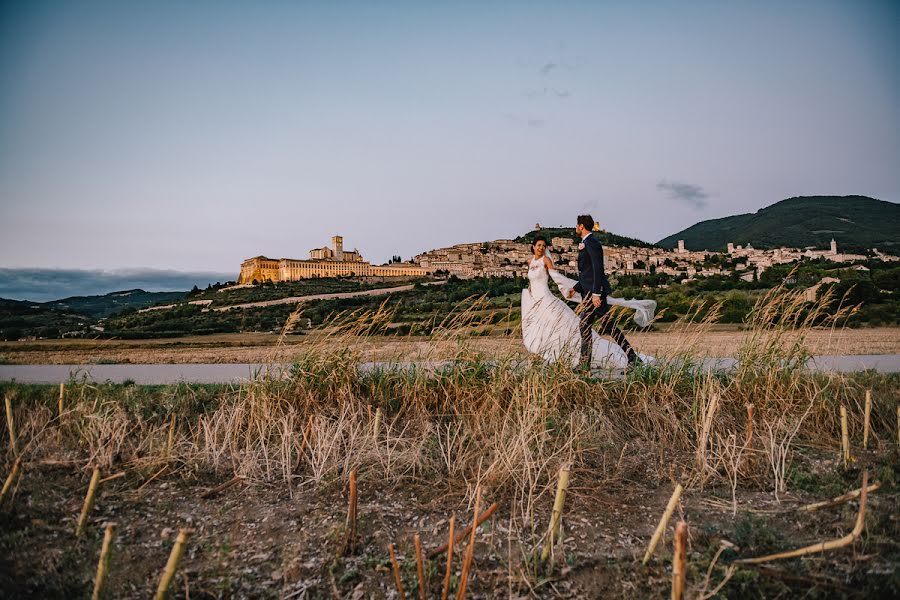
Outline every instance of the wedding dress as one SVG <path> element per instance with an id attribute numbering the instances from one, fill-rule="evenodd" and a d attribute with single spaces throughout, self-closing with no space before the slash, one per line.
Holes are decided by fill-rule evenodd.
<path id="1" fill-rule="evenodd" d="M 579 316 L 566 303 L 551 292 L 549 281 L 551 276 L 563 296 L 577 283 L 553 269 L 548 272 L 542 258 L 530 260 L 528 273 L 529 287 L 522 292 L 522 329 L 524 345 L 528 351 L 538 354 L 548 362 L 561 361 L 577 368 L 580 358 L 580 347 Z M 626 355 L 619 346 L 599 336 L 594 330 L 591 335 L 593 340 L 591 368 L 625 368 L 628 363 Z M 608 304 L 627 307 L 636 311 L 634 318 L 638 325 L 645 326 L 651 322 L 656 308 L 656 302 L 652 300 L 630 300 L 608 297 Z M 651 357 L 638 353 L 639 358 L 645 363 L 652 361 Z M 569 301 L 580 302 L 582 297 L 577 293 Z"/>

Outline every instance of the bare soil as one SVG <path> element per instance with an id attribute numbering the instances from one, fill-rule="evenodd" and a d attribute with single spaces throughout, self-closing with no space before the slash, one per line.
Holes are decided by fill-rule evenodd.
<path id="1" fill-rule="evenodd" d="M 0 361 L 10 364 L 193 363 L 263 363 L 273 361 L 288 361 L 303 349 L 324 342 L 320 334 L 286 336 L 280 345 L 278 336 L 273 334 L 223 334 L 154 340 L 43 340 L 0 343 Z M 719 326 L 693 335 L 666 329 L 649 332 L 633 332 L 627 335 L 637 349 L 650 355 L 664 355 L 688 348 L 695 354 L 719 357 L 735 356 L 745 333 L 732 326 Z M 900 354 L 900 328 L 883 327 L 867 329 L 813 330 L 808 333 L 807 341 L 812 353 L 819 355 Z M 361 338 L 355 343 L 343 337 L 341 343 L 361 352 L 366 360 L 412 360 L 451 357 L 457 349 L 456 343 L 431 341 L 425 338 L 384 336 Z M 470 346 L 489 355 L 526 354 L 519 337 L 471 337 Z"/>
<path id="2" fill-rule="evenodd" d="M 455 511 L 461 528 L 472 520 L 462 492 L 438 482 L 411 481 L 405 486 L 387 487 L 375 473 L 361 473 L 359 488 L 359 531 L 356 552 L 340 556 L 347 502 L 343 479 L 318 488 L 242 483 L 206 499 L 202 494 L 225 480 L 184 478 L 178 467 L 150 481 L 151 474 L 134 472 L 102 486 L 84 539 L 75 539 L 73 532 L 89 476 L 72 465 L 33 465 L 22 479 L 10 508 L 0 515 L 0 596 L 7 598 L 68 598 L 89 597 L 105 521 L 118 524 L 108 583 L 108 598 L 147 598 L 153 593 L 179 527 L 193 530 L 173 588 L 174 598 L 396 598 L 386 545 L 395 543 L 408 598 L 418 598 L 412 536 L 419 532 L 426 552 L 446 541 L 449 516 Z M 671 575 L 671 530 L 647 568 L 640 560 L 673 486 L 656 479 L 639 451 L 624 452 L 614 478 L 599 482 L 590 468 L 574 472 L 563 518 L 563 544 L 552 571 L 539 575 L 530 556 L 541 544 L 514 526 L 515 498 L 484 498 L 484 506 L 497 501 L 500 509 L 478 533 L 473 572 L 468 589 L 469 598 L 668 598 Z M 826 456 L 807 477 L 804 490 L 793 489 L 777 503 L 770 493 L 738 491 L 738 514 L 732 515 L 730 491 L 720 489 L 692 490 L 684 495 L 672 522 L 682 518 L 689 524 L 687 598 L 699 597 L 712 556 L 724 540 L 739 546 L 722 554 L 706 591 L 721 581 L 724 569 L 735 557 L 756 556 L 842 536 L 852 528 L 858 505 L 853 503 L 816 512 L 797 512 L 794 508 L 859 486 L 859 467 L 843 475 L 836 461 Z M 857 467 L 868 466 L 886 485 L 870 497 L 866 531 L 854 547 L 763 567 L 739 569 L 723 589 L 721 598 L 782 598 L 889 597 L 898 590 L 898 493 L 889 480 L 897 475 L 895 454 L 862 456 Z M 445 556 L 426 563 L 429 597 L 439 597 L 445 566 Z M 537 508 L 538 538 L 549 518 L 553 493 L 547 493 Z M 458 577 L 464 543 L 455 552 L 454 580 Z"/>

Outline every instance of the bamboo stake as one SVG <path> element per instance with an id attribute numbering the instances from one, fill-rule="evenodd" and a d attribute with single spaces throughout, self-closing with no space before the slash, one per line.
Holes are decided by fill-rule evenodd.
<path id="1" fill-rule="evenodd" d="M 203 493 L 202 493 L 200 497 L 205 499 L 213 496 L 243 481 L 243 477 L 237 476 L 230 480 Z"/>
<path id="2" fill-rule="evenodd" d="M 357 504 L 358 500 L 357 481 L 357 469 L 350 472 L 349 485 L 349 493 L 348 510 L 346 526 L 347 530 L 347 537 L 345 543 L 345 551 L 353 553 L 355 546 L 356 531 L 357 521 Z"/>
<path id="3" fill-rule="evenodd" d="M 388 545 L 388 548 L 392 564 L 394 577 L 400 600 L 405 600 L 405 592 L 400 575 L 399 566 L 396 557 L 393 544 L 392 543 Z"/>
<path id="4" fill-rule="evenodd" d="M 21 458 L 17 457 L 0 493 L 0 505 L 2 505 L 6 498 L 20 472 Z"/>
<path id="5" fill-rule="evenodd" d="M 698 442 L 697 455 L 697 462 L 700 467 L 706 465 L 706 453 L 710 431 L 719 400 L 718 394 L 712 392 L 703 421 L 701 432 Z"/>
<path id="6" fill-rule="evenodd" d="M 751 402 L 746 405 L 747 415 L 747 425 L 745 442 L 745 446 L 750 447 L 752 442 L 754 422 L 754 406 Z"/>
<path id="7" fill-rule="evenodd" d="M 847 413 L 845 406 L 841 405 L 840 410 L 842 445 L 843 464 L 845 469 L 847 469 L 850 461 L 850 454 L 848 430 Z"/>
<path id="8" fill-rule="evenodd" d="M 497 503 L 493 503 L 487 510 L 480 514 L 477 520 L 476 527 L 481 525 L 492 516 L 498 507 Z M 471 524 L 455 535 L 457 536 L 452 541 L 452 545 L 458 544 L 471 533 L 472 527 Z M 442 545 L 429 553 L 427 558 L 432 559 L 445 552 L 451 544 L 450 542 Z"/>
<path id="9" fill-rule="evenodd" d="M 847 493 L 831 500 L 814 503 L 798 508 L 798 510 L 811 512 L 822 508 L 826 508 L 836 506 L 855 499 L 861 495 L 862 490 L 860 488 Z M 877 490 L 881 487 L 881 483 L 878 482 L 868 486 L 867 493 L 873 492 Z"/>
<path id="10" fill-rule="evenodd" d="M 414 540 L 417 568 L 418 583 L 420 600 L 426 600 L 426 587 L 422 551 L 421 539 L 419 534 L 415 534 Z"/>
<path id="11" fill-rule="evenodd" d="M 111 549 L 113 540 L 115 525 L 112 523 L 107 523 L 104 532 L 104 537 L 96 573 L 92 596 L 92 600 L 98 600 L 102 597 L 103 587 L 108 574 L 109 562 L 109 556 Z"/>
<path id="12" fill-rule="evenodd" d="M 65 387 L 65 383 L 61 382 L 59 390 L 58 411 L 59 417 L 61 420 L 63 413 L 64 409 Z"/>
<path id="13" fill-rule="evenodd" d="M 168 432 L 165 455 L 166 459 L 170 459 L 174 444 L 175 431 L 177 416 L 176 412 L 171 414 L 170 420 L 170 424 Z"/>
<path id="14" fill-rule="evenodd" d="M 164 600 L 173 579 L 179 563 L 184 551 L 184 547 L 188 536 L 191 530 L 182 528 L 179 532 L 160 580 L 154 600 Z"/>
<path id="15" fill-rule="evenodd" d="M 382 414 L 381 408 L 380 407 L 376 409 L 373 430 L 373 438 L 376 442 L 379 436 Z"/>
<path id="16" fill-rule="evenodd" d="M 5 396 L 5 402 L 6 418 L 12 455 L 17 457 L 18 453 L 17 444 L 17 439 L 14 418 L 11 400 L 13 395 L 10 391 Z"/>
<path id="17" fill-rule="evenodd" d="M 681 600 L 684 591 L 686 568 L 686 547 L 687 525 L 683 520 L 676 526 L 674 542 L 673 570 L 672 591 L 671 596 L 672 600 Z"/>
<path id="18" fill-rule="evenodd" d="M 655 550 L 665 530 L 673 512 L 682 494 L 683 488 L 681 484 L 677 484 L 673 493 L 669 500 L 665 510 L 652 537 L 643 559 L 643 564 L 646 565 L 649 561 Z"/>
<path id="19" fill-rule="evenodd" d="M 863 445 L 863 449 L 867 450 L 868 441 L 870 430 L 870 420 L 872 404 L 871 390 L 867 389 L 865 396 L 864 419 Z"/>
<path id="20" fill-rule="evenodd" d="M 550 556 L 559 527 L 567 489 L 569 481 L 569 465 L 563 465 L 560 469 L 558 476 L 558 482 L 554 504 L 547 536 L 541 557 L 541 561 L 546 561 Z"/>
<path id="21" fill-rule="evenodd" d="M 475 539 L 477 531 L 477 527 L 472 527 L 470 541 L 466 551 L 459 583 L 456 600 L 462 600 L 465 596 L 468 578 L 474 554 Z M 473 523 L 476 523 L 479 515 L 481 500 L 481 488 L 479 484 L 476 488 L 476 497 L 473 515 Z"/>
<path id="22" fill-rule="evenodd" d="M 791 558 L 843 548 L 851 544 L 861 535 L 865 521 L 865 513 L 868 491 L 868 474 L 866 470 L 863 475 L 860 497 L 860 507 L 853 530 L 849 534 L 837 539 L 825 541 L 794 550 L 760 557 L 734 561 L 743 564 L 758 564 L 787 558 Z"/>
<path id="23" fill-rule="evenodd" d="M 109 481 L 115 480 L 120 478 L 126 476 L 126 472 L 122 471 L 113 475 L 103 478 L 98 482 L 101 483 L 105 483 Z"/>
<path id="24" fill-rule="evenodd" d="M 95 467 L 91 478 L 81 514 L 76 527 L 76 537 L 80 537 L 83 533 L 90 512 L 94 502 L 95 493 L 99 484 L 100 476 L 100 469 Z"/>
<path id="25" fill-rule="evenodd" d="M 454 535 L 456 514 L 454 512 L 449 523 L 449 531 L 447 547 L 447 562 L 445 575 L 441 600 L 447 600 L 449 591 L 450 579 L 452 571 L 452 565 L 454 542 Z"/>

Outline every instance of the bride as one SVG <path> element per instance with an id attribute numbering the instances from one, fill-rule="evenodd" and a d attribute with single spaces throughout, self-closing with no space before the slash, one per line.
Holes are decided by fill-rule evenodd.
<path id="1" fill-rule="evenodd" d="M 565 298 L 576 282 L 566 277 L 556 270 L 549 253 L 546 249 L 547 243 L 544 238 L 538 236 L 532 244 L 533 256 L 528 265 L 529 287 L 522 292 L 522 328 L 524 345 L 528 351 L 538 354 L 548 362 L 562 361 L 576 368 L 579 364 L 581 339 L 579 331 L 579 317 L 566 303 L 551 292 L 548 281 L 552 278 Z M 592 331 L 592 351 L 591 368 L 625 368 L 628 363 L 627 357 L 620 347 L 602 338 L 596 331 Z M 634 321 L 641 326 L 645 326 L 651 322 L 656 308 L 656 302 L 652 300 L 630 300 L 608 297 L 609 304 L 623 306 L 636 310 Z M 637 354 L 643 363 L 652 361 L 651 357 L 641 354 Z M 580 302 L 581 298 L 576 293 L 571 300 Z"/>

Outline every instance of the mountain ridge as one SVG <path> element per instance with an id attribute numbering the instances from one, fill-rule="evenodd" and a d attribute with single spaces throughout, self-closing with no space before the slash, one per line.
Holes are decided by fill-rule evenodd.
<path id="1" fill-rule="evenodd" d="M 657 245 L 666 248 L 675 248 L 679 239 L 684 239 L 686 249 L 724 251 L 728 242 L 738 245 L 750 244 L 759 248 L 789 247 L 802 248 L 808 247 L 827 248 L 833 237 L 842 251 L 861 252 L 875 248 L 895 254 L 900 250 L 900 204 L 857 195 L 844 196 L 801 196 L 785 199 L 751 213 L 746 213 L 702 221 L 660 240 Z"/>

